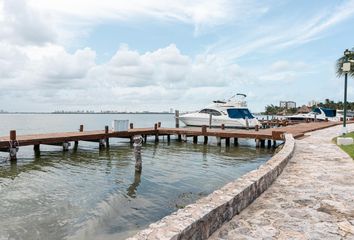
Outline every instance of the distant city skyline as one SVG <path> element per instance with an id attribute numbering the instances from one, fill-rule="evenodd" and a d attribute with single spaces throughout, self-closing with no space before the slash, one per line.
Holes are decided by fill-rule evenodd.
<path id="1" fill-rule="evenodd" d="M 327 98 L 343 102 L 343 80 L 335 75 L 335 60 L 342 56 L 345 49 L 354 47 L 354 0 L 342 1 L 325 0 L 321 1 L 230 0 L 162 1 L 157 0 L 133 1 L 31 0 L 0 0 L 0 109 L 12 112 L 20 111 L 51 112 L 60 109 L 71 111 L 78 109 L 91 109 L 96 112 L 105 109 L 114 109 L 118 111 L 167 111 L 171 108 L 188 111 L 200 109 L 214 100 L 226 99 L 239 92 L 247 94 L 248 107 L 254 112 L 262 112 L 267 104 L 278 105 L 280 101 L 289 99 L 296 102 L 297 106 L 305 105 L 310 101 L 320 102 Z M 349 78 L 348 101 L 354 101 L 354 80 Z"/>

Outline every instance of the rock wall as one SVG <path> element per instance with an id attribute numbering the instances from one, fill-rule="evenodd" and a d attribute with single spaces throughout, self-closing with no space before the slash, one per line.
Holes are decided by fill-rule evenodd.
<path id="1" fill-rule="evenodd" d="M 224 223 L 232 219 L 233 216 L 239 213 L 256 199 L 260 194 L 266 190 L 281 173 L 292 156 L 295 148 L 295 141 L 291 134 L 285 134 L 285 143 L 282 149 L 268 161 L 257 169 L 249 172 L 238 179 L 229 183 L 193 204 L 189 205 L 166 217 L 155 223 L 150 224 L 148 228 L 139 232 L 128 240 L 158 239 L 160 240 L 199 239 L 206 239 Z"/>

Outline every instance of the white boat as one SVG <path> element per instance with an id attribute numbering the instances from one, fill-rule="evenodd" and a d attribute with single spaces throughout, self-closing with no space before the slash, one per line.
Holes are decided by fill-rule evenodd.
<path id="1" fill-rule="evenodd" d="M 290 121 L 298 121 L 300 122 L 309 120 L 310 121 L 327 121 L 325 120 L 332 121 L 341 121 L 342 115 L 337 113 L 336 110 L 327 108 L 317 107 L 312 111 L 308 113 L 302 114 L 297 114 L 289 116 L 286 116 L 285 118 Z"/>
<path id="2" fill-rule="evenodd" d="M 254 117 L 247 107 L 247 103 L 243 100 L 247 97 L 245 94 L 237 94 L 226 101 L 213 101 L 213 104 L 209 105 L 201 110 L 197 112 L 189 113 L 181 115 L 179 119 L 188 126 L 203 126 L 203 125 L 215 127 L 220 127 L 223 123 L 225 127 L 238 128 L 255 128 L 256 125 L 260 126 L 260 122 Z"/>

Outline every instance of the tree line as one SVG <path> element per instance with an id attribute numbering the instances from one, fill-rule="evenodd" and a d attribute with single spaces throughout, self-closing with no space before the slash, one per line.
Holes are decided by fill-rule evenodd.
<path id="1" fill-rule="evenodd" d="M 285 115 L 298 113 L 299 110 L 304 108 L 304 106 L 300 107 L 287 109 L 284 107 L 276 106 L 272 104 L 271 105 L 267 105 L 265 108 L 265 112 L 262 114 L 271 115 Z M 345 107 L 342 101 L 334 102 L 335 101 L 329 99 L 325 99 L 325 101 L 312 106 L 308 107 L 310 111 L 311 110 L 315 109 L 316 107 L 320 107 L 334 109 L 341 110 Z M 354 112 L 354 102 L 347 102 L 347 109 L 349 110 L 353 110 Z"/>

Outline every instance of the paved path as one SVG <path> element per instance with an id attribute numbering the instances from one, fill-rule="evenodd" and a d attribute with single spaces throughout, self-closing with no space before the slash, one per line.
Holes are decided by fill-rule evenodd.
<path id="1" fill-rule="evenodd" d="M 273 184 L 270 188 L 257 199 L 251 205 L 213 234 L 209 239 L 214 240 L 219 239 L 354 239 L 354 161 L 338 147 L 331 143 L 331 139 L 339 133 L 340 126 L 309 133 L 303 140 L 296 140 L 296 146 L 295 153 L 282 174 Z M 350 130 L 354 131 L 354 125 L 349 125 Z"/>

